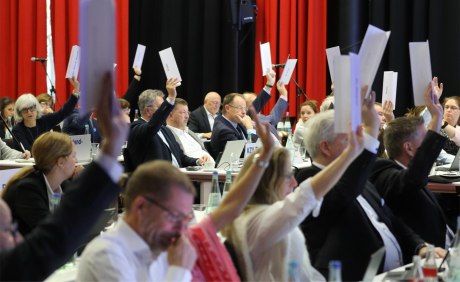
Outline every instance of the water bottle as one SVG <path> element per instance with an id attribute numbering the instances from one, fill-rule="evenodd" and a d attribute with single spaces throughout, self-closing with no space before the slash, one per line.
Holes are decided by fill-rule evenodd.
<path id="1" fill-rule="evenodd" d="M 288 135 L 286 143 L 286 148 L 289 152 L 291 158 L 291 162 L 294 163 L 295 151 L 296 151 L 293 140 L 292 135 L 293 134 L 288 133 Z"/>
<path id="2" fill-rule="evenodd" d="M 218 175 L 217 171 L 214 171 L 212 177 L 212 189 L 210 194 L 209 195 L 207 208 L 206 212 L 207 214 L 211 213 L 214 209 L 218 207 L 221 201 L 221 196 L 218 179 Z"/>
<path id="3" fill-rule="evenodd" d="M 89 125 L 87 124 L 84 125 L 85 129 L 84 134 L 87 135 L 85 134 L 90 134 L 89 127 Z"/>
<path id="4" fill-rule="evenodd" d="M 277 125 L 277 129 L 278 133 L 284 132 L 284 123 L 281 121 L 279 121 Z"/>
<path id="5" fill-rule="evenodd" d="M 457 230 L 451 247 L 449 251 L 450 253 L 450 257 L 449 264 L 448 273 L 446 281 L 460 281 L 460 216 L 458 217 L 457 218 Z"/>
<path id="6" fill-rule="evenodd" d="M 426 258 L 422 268 L 425 279 L 424 281 L 437 281 L 437 267 L 435 259 L 436 257 L 434 245 L 428 244 L 428 248 Z"/>
<path id="7" fill-rule="evenodd" d="M 328 281 L 333 282 L 342 282 L 341 273 L 341 267 L 342 269 L 341 261 L 333 260 L 332 259 L 329 263 L 329 277 Z"/>
<path id="8" fill-rule="evenodd" d="M 139 117 L 138 109 L 135 109 L 134 120 L 135 121 L 136 121 L 140 118 Z"/>
<path id="9" fill-rule="evenodd" d="M 53 193 L 51 198 L 51 202 L 50 211 L 53 212 L 56 210 L 60 202 L 61 196 L 61 194 L 59 193 Z"/>
<path id="10" fill-rule="evenodd" d="M 413 264 L 409 274 L 408 279 L 411 282 L 423 282 L 424 280 L 424 276 L 421 264 L 421 261 L 420 256 L 416 255 L 414 255 L 413 258 Z"/>
<path id="11" fill-rule="evenodd" d="M 456 233 L 454 237 L 454 241 L 452 243 L 451 248 L 459 248 L 460 250 L 460 216 L 458 216 L 457 219 L 457 229 Z"/>
<path id="12" fill-rule="evenodd" d="M 226 178 L 223 190 L 223 194 L 222 198 L 226 198 L 225 197 L 228 193 L 232 184 L 232 177 L 231 173 L 233 173 L 229 170 L 227 170 L 226 173 Z"/>
<path id="13" fill-rule="evenodd" d="M 299 268 L 299 263 L 296 261 L 290 261 L 288 264 L 288 281 L 291 282 L 296 282 L 300 281 Z"/>
<path id="14" fill-rule="evenodd" d="M 284 131 L 288 132 L 287 133 L 292 135 L 292 130 L 289 114 L 289 112 L 286 112 L 286 115 L 284 123 Z"/>

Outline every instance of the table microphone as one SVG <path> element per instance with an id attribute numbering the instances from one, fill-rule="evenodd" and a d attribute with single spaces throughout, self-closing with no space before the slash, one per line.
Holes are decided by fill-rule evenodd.
<path id="1" fill-rule="evenodd" d="M 23 145 L 15 136 L 10 129 L 7 123 L 1 114 L 0 115 L 1 121 L 2 121 L 8 131 L 11 135 L 15 141 L 16 142 L 20 145 L 23 152 L 24 154 L 26 151 Z"/>

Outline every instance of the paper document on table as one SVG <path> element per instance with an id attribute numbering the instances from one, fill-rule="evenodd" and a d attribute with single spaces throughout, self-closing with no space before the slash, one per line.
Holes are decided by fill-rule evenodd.
<path id="1" fill-rule="evenodd" d="M 393 106 L 393 110 L 395 109 L 396 103 L 397 84 L 398 72 L 389 71 L 385 71 L 384 74 L 383 84 L 382 91 L 382 99 L 381 103 L 383 108 L 383 106 L 385 101 L 391 101 Z"/>
<path id="2" fill-rule="evenodd" d="M 69 60 L 66 74 L 66 78 L 73 78 L 73 77 L 77 78 L 78 76 L 79 69 L 80 65 L 80 48 L 78 45 L 74 45 L 71 50 L 71 54 Z"/>
<path id="3" fill-rule="evenodd" d="M 159 52 L 160 57 L 167 79 L 172 78 L 176 78 L 180 80 L 178 81 L 182 81 L 176 61 L 171 47 L 170 47 Z"/>
<path id="4" fill-rule="evenodd" d="M 285 64 L 280 80 L 279 78 L 280 83 L 285 84 L 289 84 L 291 77 L 296 65 L 297 61 L 297 59 L 288 59 Z"/>
<path id="5" fill-rule="evenodd" d="M 260 51 L 262 68 L 262 72 L 263 76 L 267 75 L 267 70 L 270 69 L 271 71 L 272 67 L 271 52 L 270 48 L 270 44 L 269 42 L 265 42 L 267 43 L 260 44 Z"/>
<path id="6" fill-rule="evenodd" d="M 114 5 L 112 0 L 80 0 L 79 20 L 80 26 L 79 30 L 81 50 L 80 101 L 80 114 L 84 114 L 95 108 L 102 91 L 104 83 L 104 78 L 109 72 L 113 77 L 113 67 L 115 55 L 115 37 L 114 33 L 115 19 L 115 12 Z"/>
<path id="7" fill-rule="evenodd" d="M 360 48 L 359 55 L 361 62 L 361 69 L 360 73 L 362 86 L 368 85 L 368 90 L 366 96 L 370 93 L 375 77 L 377 71 L 384 53 L 390 35 L 390 31 L 386 32 L 374 26 L 369 25 L 364 38 L 362 44 Z"/>
<path id="8" fill-rule="evenodd" d="M 327 48 L 326 51 L 328 65 L 329 69 L 329 73 L 331 78 L 331 82 L 334 82 L 333 62 L 333 58 L 337 56 L 340 56 L 341 54 L 339 46 L 334 46 L 336 47 Z"/>
<path id="9" fill-rule="evenodd" d="M 429 45 L 428 41 L 424 42 L 410 42 L 409 45 L 411 72 L 413 89 L 414 105 L 417 106 L 421 106 L 425 105 L 424 97 L 424 93 L 426 88 L 429 84 L 432 79 L 432 75 L 431 66 Z"/>
<path id="10" fill-rule="evenodd" d="M 334 108 L 335 112 L 334 131 L 336 133 L 348 133 L 351 129 L 356 130 L 357 126 L 361 123 L 361 101 L 360 64 L 358 55 L 351 53 L 349 56 L 340 56 L 334 57 L 333 62 L 334 76 L 335 78 L 334 87 Z"/>
<path id="11" fill-rule="evenodd" d="M 135 56 L 132 67 L 134 68 L 138 67 L 137 68 L 141 69 L 144 57 L 146 46 L 142 45 L 143 44 L 138 44 Z"/>

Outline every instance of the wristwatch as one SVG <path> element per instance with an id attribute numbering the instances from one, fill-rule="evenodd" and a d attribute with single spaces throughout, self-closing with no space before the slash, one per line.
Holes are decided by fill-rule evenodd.
<path id="1" fill-rule="evenodd" d="M 267 168 L 269 165 L 269 161 L 263 160 L 260 159 L 260 154 L 256 154 L 254 157 L 252 163 L 261 168 Z"/>

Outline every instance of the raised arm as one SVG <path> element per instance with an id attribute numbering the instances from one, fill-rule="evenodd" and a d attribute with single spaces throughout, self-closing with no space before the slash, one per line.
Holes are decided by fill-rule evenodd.
<path id="1" fill-rule="evenodd" d="M 263 148 L 258 158 L 258 162 L 252 164 L 246 172 L 239 175 L 235 181 L 232 187 L 217 209 L 214 210 L 210 216 L 215 226 L 216 230 L 219 230 L 226 225 L 232 222 L 235 218 L 239 216 L 249 201 L 257 187 L 266 167 L 262 164 L 268 163 L 273 153 L 274 147 L 274 142 L 270 135 L 269 124 L 260 122 L 252 107 L 251 109 L 252 110 L 256 126 L 257 133 L 262 143 Z"/>

